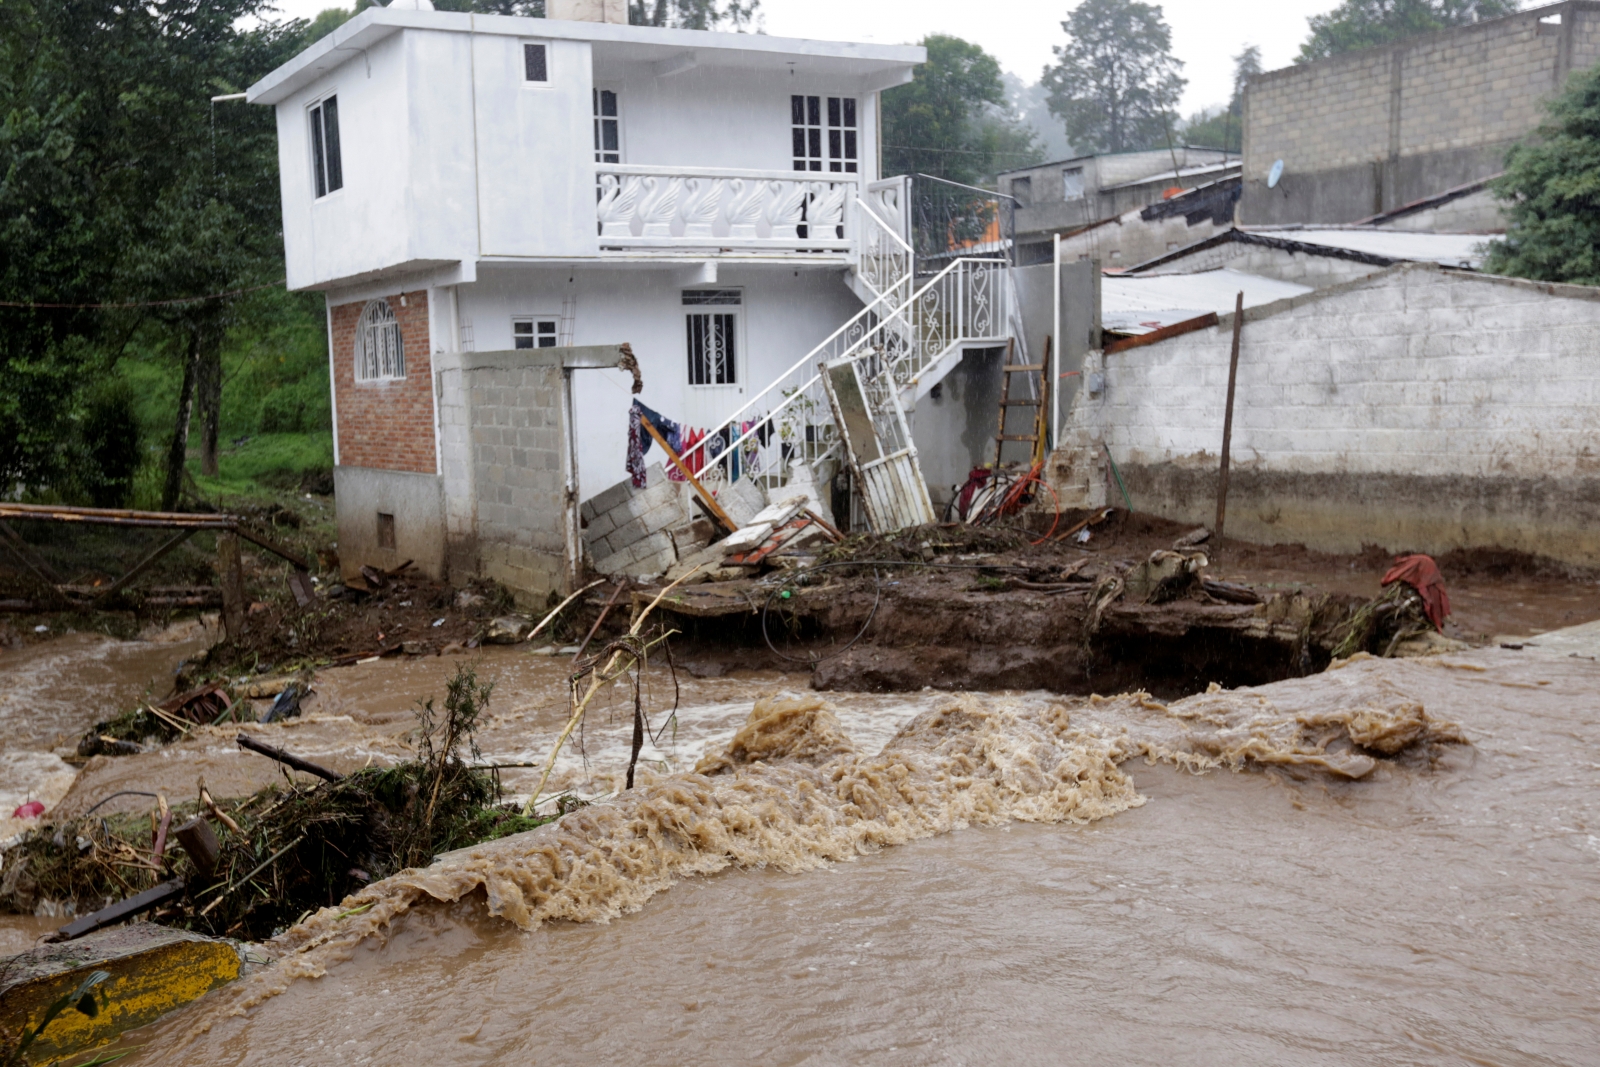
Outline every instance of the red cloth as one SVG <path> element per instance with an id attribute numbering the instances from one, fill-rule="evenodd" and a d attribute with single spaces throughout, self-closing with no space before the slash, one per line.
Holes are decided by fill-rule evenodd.
<path id="1" fill-rule="evenodd" d="M 1383 577 L 1382 584 L 1386 586 L 1397 581 L 1402 581 L 1411 586 L 1423 599 L 1425 613 L 1430 621 L 1442 632 L 1443 621 L 1451 612 L 1449 600 L 1439 569 L 1431 557 L 1420 553 L 1396 558 L 1393 565 Z"/>
<path id="2" fill-rule="evenodd" d="M 969 519 L 968 511 L 975 496 L 990 479 L 992 472 L 988 467 L 975 467 L 970 471 L 968 479 L 959 492 L 956 504 L 959 517 L 964 521 Z"/>

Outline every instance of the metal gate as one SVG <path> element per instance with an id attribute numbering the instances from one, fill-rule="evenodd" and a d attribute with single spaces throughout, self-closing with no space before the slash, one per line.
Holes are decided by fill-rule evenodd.
<path id="1" fill-rule="evenodd" d="M 879 353 L 857 358 L 847 358 L 824 364 L 821 376 L 872 531 L 882 535 L 908 526 L 934 523 L 935 517 L 894 379 Z"/>

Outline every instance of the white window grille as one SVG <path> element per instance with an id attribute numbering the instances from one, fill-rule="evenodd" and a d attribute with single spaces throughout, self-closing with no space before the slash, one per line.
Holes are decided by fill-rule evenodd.
<path id="1" fill-rule="evenodd" d="M 596 88 L 593 92 L 594 149 L 596 162 L 617 164 L 621 162 L 620 137 L 621 132 L 618 95 L 614 90 Z"/>
<path id="2" fill-rule="evenodd" d="M 312 105 L 308 111 L 315 197 L 320 198 L 342 188 L 342 157 L 340 145 L 337 96 L 329 96 Z"/>
<path id="3" fill-rule="evenodd" d="M 368 302 L 363 310 L 357 332 L 356 349 L 356 378 L 361 381 L 400 379 L 406 376 L 401 328 L 387 300 L 378 299 Z"/>
<path id="4" fill-rule="evenodd" d="M 1069 168 L 1063 170 L 1063 195 L 1065 200 L 1073 200 L 1083 198 L 1085 194 L 1083 174 L 1083 168 Z"/>
<path id="5" fill-rule="evenodd" d="M 475 351 L 474 327 L 472 323 L 468 322 L 464 322 L 460 324 L 460 350 L 467 352 Z"/>
<path id="6" fill-rule="evenodd" d="M 858 169 L 858 146 L 857 101 L 852 97 L 830 97 L 798 95 L 791 95 L 792 148 L 793 169 L 797 171 L 828 171 L 838 173 L 856 173 Z"/>
<path id="7" fill-rule="evenodd" d="M 720 308 L 729 310 L 704 311 L 694 310 L 686 313 L 687 329 L 688 378 L 690 385 L 705 386 L 735 385 L 738 381 L 737 352 L 737 310 L 742 302 L 740 290 L 734 289 L 683 290 L 682 299 L 684 306 L 692 308 Z"/>
<path id="8" fill-rule="evenodd" d="M 523 47 L 524 55 L 524 68 L 525 82 L 536 84 L 548 84 L 549 78 L 547 46 L 543 44 L 525 43 Z"/>
<path id="9" fill-rule="evenodd" d="M 513 348 L 518 349 L 557 347 L 559 316 L 536 316 L 529 318 L 518 318 L 513 320 Z"/>

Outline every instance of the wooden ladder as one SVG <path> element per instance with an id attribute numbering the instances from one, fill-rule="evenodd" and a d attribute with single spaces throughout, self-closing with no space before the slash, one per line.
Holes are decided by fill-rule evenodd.
<path id="1" fill-rule="evenodd" d="M 1047 336 L 1042 364 L 1015 364 L 1011 362 L 1015 347 L 1014 338 L 1008 342 L 1005 364 L 1002 369 L 1002 390 L 999 408 L 994 466 L 997 471 L 1000 467 L 1004 444 L 1009 441 L 1031 443 L 1029 463 L 1036 464 L 1043 462 L 1042 451 L 1046 390 L 1045 372 L 1049 365 L 1052 339 Z M 1009 392 L 1011 376 L 1019 373 L 1036 373 L 1039 377 L 1038 397 L 1034 399 L 1010 399 Z M 1013 407 L 1031 407 L 1035 409 L 1031 434 L 1006 433 L 1007 410 Z"/>

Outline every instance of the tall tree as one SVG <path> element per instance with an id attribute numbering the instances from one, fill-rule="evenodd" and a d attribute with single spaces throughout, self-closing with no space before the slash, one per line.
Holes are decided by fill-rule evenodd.
<path id="1" fill-rule="evenodd" d="M 48 305 L 141 304 L 217 294 L 282 277 L 274 119 L 268 110 L 241 107 L 213 114 L 210 96 L 237 91 L 293 54 L 305 23 L 240 25 L 266 10 L 266 0 L 148 0 L 133 6 L 114 0 L 5 0 L 0 12 L 0 299 L 30 306 L 0 308 L 0 484 L 51 485 L 69 477 L 81 458 L 72 451 L 74 414 L 138 321 L 158 317 L 179 331 L 209 337 L 225 325 L 229 301 L 217 299 L 123 309 Z"/>
<path id="2" fill-rule="evenodd" d="M 1006 94 L 998 61 L 979 46 L 953 36 L 932 35 L 921 41 L 929 59 L 915 70 L 912 82 L 886 91 L 882 98 L 884 169 L 887 174 L 920 172 L 969 185 L 992 179 L 998 171 L 1037 162 L 1041 155 L 1032 132 L 1016 117 Z"/>
<path id="3" fill-rule="evenodd" d="M 1504 174 L 1493 185 L 1494 192 L 1503 202 L 1509 225 L 1503 239 L 1489 243 L 1485 271 L 1545 281 L 1600 285 L 1600 66 L 1571 75 L 1563 92 L 1547 103 L 1548 118 L 1529 139 L 1510 150 Z"/>
<path id="4" fill-rule="evenodd" d="M 1191 146 L 1218 147 L 1230 152 L 1241 152 L 1243 124 L 1243 93 L 1248 80 L 1262 72 L 1259 46 L 1246 45 L 1242 51 L 1233 57 L 1235 67 L 1232 94 L 1228 105 L 1214 114 L 1205 109 L 1183 125 L 1184 141 Z"/>
<path id="5" fill-rule="evenodd" d="M 1308 18 L 1311 34 L 1302 45 L 1295 62 L 1300 63 L 1385 44 L 1415 35 L 1468 24 L 1512 13 L 1519 9 L 1519 0 L 1345 0 L 1330 12 Z"/>
<path id="6" fill-rule="evenodd" d="M 760 7 L 760 0 L 629 0 L 629 23 L 635 25 L 705 30 L 718 29 L 725 24 L 732 30 L 743 32 L 754 28 Z"/>
<path id="7" fill-rule="evenodd" d="M 1176 120 L 1174 110 L 1186 81 L 1179 73 L 1183 64 L 1171 55 L 1170 32 L 1159 6 L 1132 0 L 1084 0 L 1061 25 L 1069 37 L 1068 44 L 1052 48 L 1058 63 L 1044 70 L 1042 82 L 1049 90 L 1049 109 L 1064 123 L 1067 139 L 1080 151 L 1118 152 L 1166 144 Z"/>

